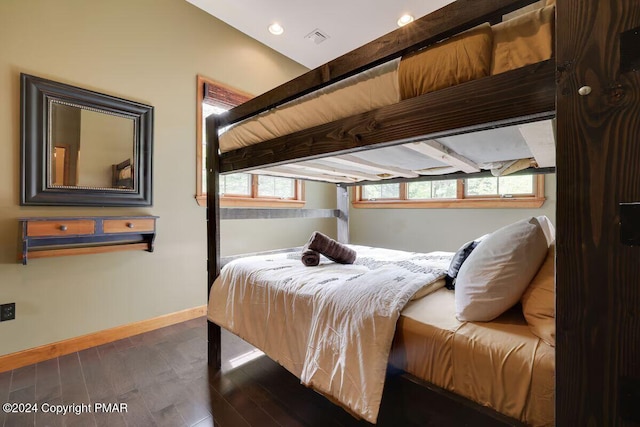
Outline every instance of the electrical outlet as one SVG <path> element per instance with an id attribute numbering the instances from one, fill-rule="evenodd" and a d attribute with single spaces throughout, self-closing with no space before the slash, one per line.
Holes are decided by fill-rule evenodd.
<path id="1" fill-rule="evenodd" d="M 15 319 L 15 303 L 6 303 L 8 304 L 4 304 L 0 305 L 0 321 L 4 321 L 11 320 Z"/>

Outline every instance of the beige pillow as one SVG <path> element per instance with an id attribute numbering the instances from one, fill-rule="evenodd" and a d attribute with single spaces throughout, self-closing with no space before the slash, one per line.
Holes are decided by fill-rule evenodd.
<path id="1" fill-rule="evenodd" d="M 532 333 L 539 337 L 548 344 L 555 347 L 555 243 L 549 249 L 545 261 L 532 281 L 525 291 L 521 299 L 523 313 Z"/>
<path id="2" fill-rule="evenodd" d="M 555 11 L 555 6 L 551 5 L 529 12 L 493 26 L 493 58 L 491 70 L 491 75 L 497 74 L 551 58 L 553 51 L 553 42 Z"/>
<path id="3" fill-rule="evenodd" d="M 489 75 L 491 64 L 491 54 L 493 42 L 492 30 L 489 24 L 485 23 L 442 42 L 402 58 L 398 71 L 398 79 L 401 98 L 405 99 L 417 96 L 433 91 Z"/>
<path id="4" fill-rule="evenodd" d="M 455 290 L 455 306 L 457 319 L 461 321 L 491 321 L 519 302 L 523 294 L 543 262 L 548 249 L 546 237 L 537 219 L 532 217 L 504 227 L 487 236 L 473 251 L 462 265 L 457 276 Z"/>

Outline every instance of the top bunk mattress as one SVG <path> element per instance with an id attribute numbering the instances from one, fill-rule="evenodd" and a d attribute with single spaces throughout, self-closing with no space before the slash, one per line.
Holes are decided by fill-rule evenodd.
<path id="1" fill-rule="evenodd" d="M 555 6 L 551 4 L 495 25 L 484 24 L 410 55 L 378 66 L 229 127 L 220 134 L 220 149 L 222 153 L 237 149 L 396 103 L 402 100 L 447 87 L 518 68 L 552 58 Z"/>

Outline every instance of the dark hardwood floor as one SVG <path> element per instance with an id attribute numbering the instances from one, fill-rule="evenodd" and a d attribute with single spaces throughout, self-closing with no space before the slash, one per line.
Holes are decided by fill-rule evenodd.
<path id="1" fill-rule="evenodd" d="M 0 426 L 136 426 L 225 426 L 365 426 L 370 424 L 357 420 L 315 392 L 300 385 L 299 380 L 265 356 L 238 364 L 256 353 L 254 348 L 223 330 L 223 367 L 220 373 L 211 372 L 206 365 L 206 319 L 201 318 L 0 374 L 0 402 L 39 403 L 38 413 L 6 414 L 0 411 Z M 505 425 L 460 403 L 429 391 L 398 375 L 390 373 L 387 377 L 378 426 L 501 426 Z M 126 412 L 85 412 L 80 405 L 95 407 L 95 403 L 126 403 Z M 44 412 L 45 404 L 50 408 L 74 404 L 77 414 L 58 415 Z"/>

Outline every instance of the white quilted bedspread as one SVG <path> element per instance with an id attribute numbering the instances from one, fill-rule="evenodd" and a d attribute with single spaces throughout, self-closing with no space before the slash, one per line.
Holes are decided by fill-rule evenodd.
<path id="1" fill-rule="evenodd" d="M 431 284 L 431 292 L 441 285 L 452 254 L 447 252 L 415 253 L 350 245 L 359 254 L 354 265 L 340 265 L 323 258 L 318 267 L 305 267 L 300 260 L 300 254 L 284 254 L 250 257 L 236 260 L 225 266 L 212 288 L 209 301 L 208 318 L 259 348 L 301 379 L 302 383 L 328 396 L 352 412 L 371 422 L 376 422 L 383 389 L 388 358 L 397 320 L 402 309 L 416 292 Z"/>

